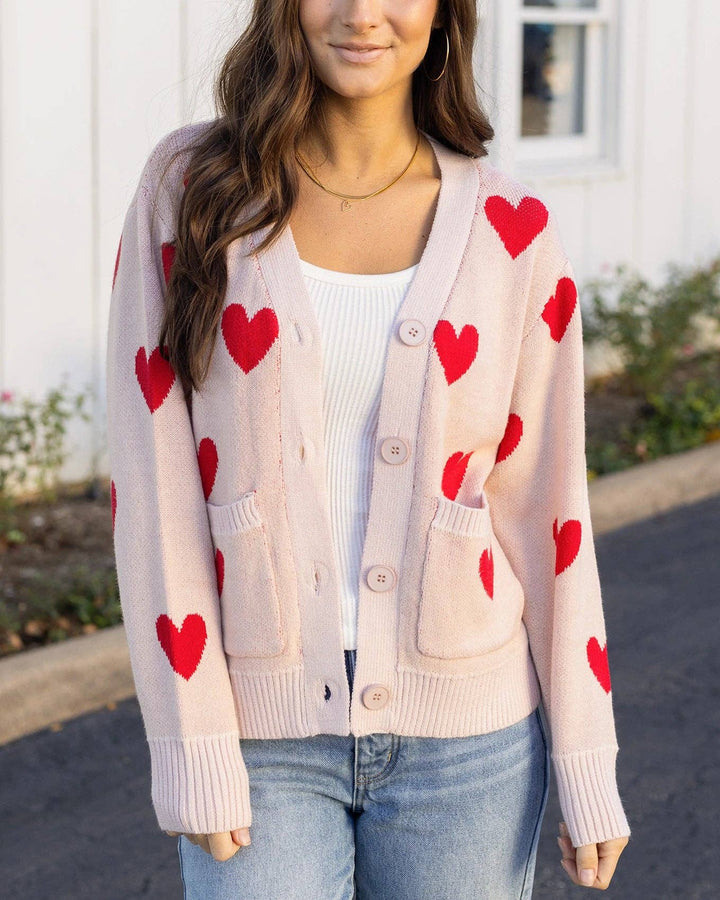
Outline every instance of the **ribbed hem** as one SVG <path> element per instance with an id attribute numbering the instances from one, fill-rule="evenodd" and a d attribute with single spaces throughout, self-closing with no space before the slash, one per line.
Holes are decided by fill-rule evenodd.
<path id="1" fill-rule="evenodd" d="M 523 645 L 494 668 L 478 675 L 440 675 L 399 667 L 396 671 L 369 679 L 391 685 L 391 701 L 384 710 L 366 709 L 360 696 L 354 706 L 352 733 L 358 736 L 380 731 L 406 735 L 434 737 L 457 737 L 490 732 L 513 724 L 531 713 L 540 703 L 540 689 L 532 660 Z M 302 666 L 275 672 L 239 672 L 231 662 L 229 671 L 235 697 L 241 738 L 257 739 L 301 737 L 319 733 L 315 708 L 309 701 Z M 344 709 L 338 707 L 337 727 L 325 726 L 326 733 L 349 734 Z"/>
<path id="2" fill-rule="evenodd" d="M 316 734 L 305 713 L 306 704 L 305 679 L 303 668 L 298 666 L 273 672 L 246 673 L 237 671 L 230 664 L 229 672 L 238 716 L 241 737 L 245 739 L 271 739 L 304 737 Z"/>
<path id="3" fill-rule="evenodd" d="M 540 689 L 531 658 L 523 653 L 515 653 L 502 664 L 480 675 L 453 676 L 418 672 L 408 669 L 399 669 L 395 698 L 392 711 L 393 721 L 388 729 L 399 734 L 412 735 L 457 737 L 487 733 L 512 725 L 529 715 L 540 704 Z"/>
<path id="4" fill-rule="evenodd" d="M 558 786 L 559 800 L 573 845 L 576 847 L 630 835 L 631 831 L 620 799 L 616 781 L 615 766 L 618 746 L 610 746 L 593 750 L 581 751 L 552 756 Z"/>
<path id="5" fill-rule="evenodd" d="M 185 833 L 206 834 L 223 832 L 252 825 L 248 776 L 240 748 L 239 733 L 229 733 L 180 739 L 166 738 L 148 738 L 151 757 L 152 800 L 160 829 Z"/>

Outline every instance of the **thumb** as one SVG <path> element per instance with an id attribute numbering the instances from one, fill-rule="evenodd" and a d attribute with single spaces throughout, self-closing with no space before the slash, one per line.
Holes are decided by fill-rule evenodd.
<path id="1" fill-rule="evenodd" d="M 598 853 L 596 844 L 589 844 L 578 847 L 576 851 L 576 865 L 579 879 L 581 883 L 586 886 L 592 886 L 596 879 L 598 867 Z"/>
<path id="2" fill-rule="evenodd" d="M 235 843 L 241 846 L 248 846 L 251 842 L 249 831 L 249 827 L 245 827 L 243 828 L 235 829 L 231 831 L 232 838 Z"/>

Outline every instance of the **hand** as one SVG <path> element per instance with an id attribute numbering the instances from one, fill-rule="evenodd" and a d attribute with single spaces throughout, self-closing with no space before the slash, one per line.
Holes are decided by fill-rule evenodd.
<path id="1" fill-rule="evenodd" d="M 216 860 L 223 862 L 228 860 L 236 853 L 240 846 L 247 846 L 251 843 L 248 826 L 227 832 L 208 834 L 201 834 L 183 833 L 191 842 L 199 846 Z M 171 831 L 165 831 L 170 836 L 178 836 L 182 833 Z"/>
<path id="2" fill-rule="evenodd" d="M 577 848 L 573 846 L 565 822 L 559 822 L 560 835 L 557 839 L 562 852 L 561 864 L 574 884 L 604 890 L 609 886 L 620 855 L 629 841 L 629 837 L 625 836 L 594 844 L 583 845 Z M 586 883 L 577 876 L 587 869 L 591 870 L 592 878 Z"/>

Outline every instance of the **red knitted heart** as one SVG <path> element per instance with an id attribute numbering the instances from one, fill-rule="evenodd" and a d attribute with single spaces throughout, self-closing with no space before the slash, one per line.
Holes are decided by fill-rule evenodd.
<path id="1" fill-rule="evenodd" d="M 207 637 L 206 625 L 201 615 L 197 614 L 190 614 L 185 617 L 182 627 L 178 630 L 170 617 L 162 613 L 156 620 L 156 631 L 158 639 L 172 667 L 176 672 L 187 680 L 191 677 L 197 668 L 203 653 Z"/>
<path id="2" fill-rule="evenodd" d="M 117 253 L 114 271 L 112 285 L 112 289 L 114 289 L 116 281 L 119 265 L 121 253 L 122 239 L 122 234 L 121 234 L 118 248 Z"/>
<path id="3" fill-rule="evenodd" d="M 222 316 L 221 327 L 226 346 L 231 356 L 238 366 L 247 374 L 263 359 L 278 335 L 279 329 L 277 317 L 273 309 L 269 307 L 262 308 L 249 320 L 244 306 L 238 302 L 227 306 Z"/>
<path id="4" fill-rule="evenodd" d="M 611 691 L 611 681 L 607 650 L 607 643 L 601 648 L 597 638 L 592 636 L 587 644 L 587 656 L 590 667 L 603 689 L 608 693 Z"/>
<path id="5" fill-rule="evenodd" d="M 176 249 L 173 243 L 163 243 L 161 248 L 162 254 L 162 261 L 166 286 L 169 282 L 171 269 L 175 258 Z"/>
<path id="6" fill-rule="evenodd" d="M 576 286 L 571 278 L 563 277 L 558 281 L 555 292 L 546 303 L 543 309 L 542 317 L 549 327 L 552 338 L 558 342 L 562 339 L 575 309 L 578 295 Z"/>
<path id="7" fill-rule="evenodd" d="M 495 463 L 500 462 L 509 456 L 519 444 L 523 431 L 523 422 L 520 416 L 510 412 L 503 437 L 498 446 Z"/>
<path id="8" fill-rule="evenodd" d="M 144 397 L 151 413 L 157 410 L 162 404 L 168 395 L 175 380 L 175 373 L 170 363 L 161 356 L 159 346 L 153 349 L 148 360 L 145 347 L 141 346 L 138 350 L 135 357 L 135 373 Z"/>
<path id="9" fill-rule="evenodd" d="M 484 550 L 480 558 L 479 567 L 479 573 L 486 592 L 492 600 L 493 596 L 494 582 L 494 563 L 491 548 Z"/>
<path id="10" fill-rule="evenodd" d="M 198 453 L 198 461 L 205 500 L 207 501 L 213 488 L 218 468 L 218 453 L 217 448 L 213 440 L 208 437 L 204 437 L 200 443 Z"/>
<path id="11" fill-rule="evenodd" d="M 116 487 L 114 482 L 115 481 L 111 480 L 111 506 L 112 526 L 112 530 L 114 534 L 117 503 Z"/>
<path id="12" fill-rule="evenodd" d="M 450 499 L 454 500 L 459 490 L 466 472 L 469 461 L 473 451 L 463 454 L 460 450 L 450 456 L 444 467 L 441 486 L 443 494 Z"/>
<path id="13" fill-rule="evenodd" d="M 559 574 L 574 561 L 579 551 L 581 540 L 581 522 L 577 520 L 567 520 L 558 531 L 558 519 L 556 518 L 552 526 L 553 536 L 556 546 L 555 575 Z"/>
<path id="14" fill-rule="evenodd" d="M 458 380 L 469 368 L 476 357 L 478 348 L 478 333 L 476 327 L 471 324 L 465 324 L 457 336 L 454 326 L 448 320 L 439 320 L 434 330 L 434 343 L 441 363 L 443 367 L 448 385 Z"/>
<path id="15" fill-rule="evenodd" d="M 501 196 L 496 195 L 488 197 L 485 203 L 485 213 L 490 223 L 499 235 L 505 247 L 513 259 L 517 258 L 545 228 L 548 220 L 548 210 L 540 200 L 534 197 L 527 196 L 522 199 L 517 207 Z"/>
<path id="16" fill-rule="evenodd" d="M 217 548 L 215 555 L 215 564 L 218 590 L 218 594 L 222 595 L 224 580 L 224 557 L 221 551 Z"/>

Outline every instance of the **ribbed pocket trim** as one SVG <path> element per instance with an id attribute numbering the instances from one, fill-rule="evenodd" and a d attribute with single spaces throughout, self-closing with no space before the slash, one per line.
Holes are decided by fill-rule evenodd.
<path id="1" fill-rule="evenodd" d="M 218 506 L 210 503 L 206 503 L 211 530 L 213 534 L 226 533 L 233 533 L 262 525 L 262 519 L 256 504 L 255 490 L 245 494 L 236 501 L 230 504 Z"/>
<path id="2" fill-rule="evenodd" d="M 443 495 L 437 496 L 437 508 L 432 523 L 432 527 L 451 532 L 472 537 L 478 537 L 483 535 L 487 532 L 488 516 L 486 499 L 483 493 L 482 500 L 482 505 L 477 507 L 467 507 Z"/>

